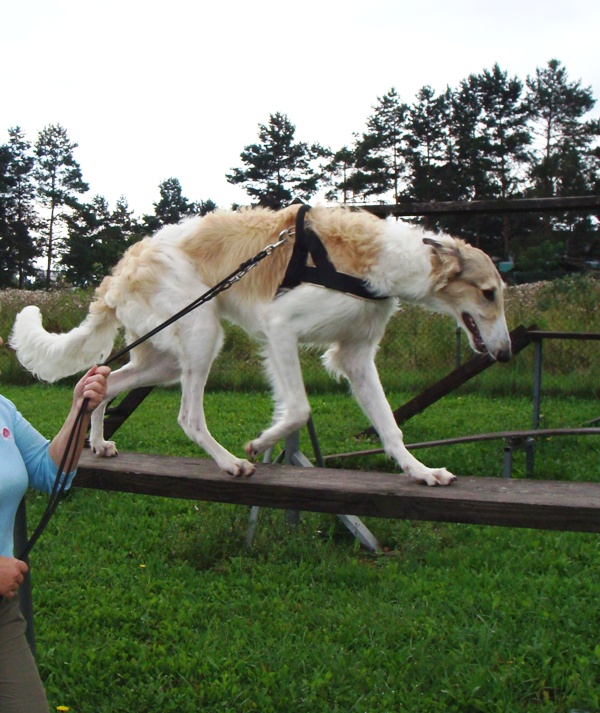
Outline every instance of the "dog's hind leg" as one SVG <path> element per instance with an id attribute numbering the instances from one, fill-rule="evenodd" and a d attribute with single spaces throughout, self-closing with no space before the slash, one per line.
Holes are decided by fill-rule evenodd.
<path id="1" fill-rule="evenodd" d="M 200 319 L 191 321 L 186 329 L 180 334 L 179 339 L 182 350 L 182 364 L 181 375 L 182 397 L 178 421 L 181 427 L 189 438 L 197 443 L 212 457 L 220 468 L 234 476 L 250 476 L 255 472 L 255 466 L 247 460 L 238 458 L 232 454 L 216 441 L 209 431 L 205 419 L 203 404 L 204 390 L 212 362 L 220 350 L 223 339 L 222 329 L 215 315 L 204 309 Z"/>
<path id="2" fill-rule="evenodd" d="M 354 396 L 378 433 L 386 453 L 397 461 L 403 472 L 413 480 L 431 485 L 449 485 L 457 478 L 444 468 L 435 469 L 429 468 L 411 455 L 404 445 L 402 432 L 397 424 L 382 387 L 374 360 L 376 345 L 369 343 L 337 343 L 325 354 L 325 362 L 331 370 L 345 375 L 351 386 Z"/>
<path id="3" fill-rule="evenodd" d="M 110 374 L 107 381 L 107 394 L 105 399 L 92 413 L 91 420 L 90 445 L 95 454 L 99 456 L 110 457 L 118 455 L 115 443 L 104 439 L 103 428 L 104 417 L 107 405 L 122 392 L 145 386 L 152 386 L 176 382 L 179 380 L 180 370 L 175 356 L 156 351 L 148 341 L 134 349 L 131 355 L 131 361 L 124 366 Z"/>

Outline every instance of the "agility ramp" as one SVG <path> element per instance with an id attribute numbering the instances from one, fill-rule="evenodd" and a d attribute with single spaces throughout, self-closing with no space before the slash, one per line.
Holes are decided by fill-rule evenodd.
<path id="1" fill-rule="evenodd" d="M 224 474 L 211 460 L 124 453 L 113 459 L 96 458 L 90 451 L 84 451 L 73 487 L 165 497 L 335 514 L 344 513 L 357 516 L 583 532 L 600 532 L 600 483 L 530 480 L 462 476 L 450 487 L 431 487 L 418 485 L 397 474 L 273 464 L 260 464 L 251 478 L 233 478 Z"/>

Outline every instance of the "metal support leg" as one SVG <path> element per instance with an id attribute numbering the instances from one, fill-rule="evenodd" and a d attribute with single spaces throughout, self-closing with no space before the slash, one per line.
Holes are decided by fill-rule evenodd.
<path id="1" fill-rule="evenodd" d="M 300 431 L 296 431 L 285 438 L 284 454 L 285 452 L 284 464 L 294 465 L 302 467 L 311 467 L 310 462 L 300 450 Z M 288 526 L 292 529 L 297 528 L 300 522 L 300 511 L 292 510 L 288 510 L 285 515 Z"/>
<path id="2" fill-rule="evenodd" d="M 352 534 L 364 547 L 373 551 L 378 551 L 380 546 L 377 540 L 360 519 L 355 516 L 338 514 L 337 517 Z M 313 467 L 313 465 L 300 449 L 300 434 L 298 430 L 285 439 L 284 462 L 290 464 L 302 467 Z M 323 467 L 323 460 L 318 442 L 312 416 L 307 423 L 307 427 L 318 467 Z M 249 526 L 245 540 L 246 547 L 250 547 L 252 543 L 258 521 L 259 507 L 251 507 Z M 291 527 L 297 526 L 300 518 L 300 511 L 286 511 L 286 520 Z M 271 462 L 272 454 L 272 448 L 265 455 L 263 462 Z"/>
<path id="3" fill-rule="evenodd" d="M 455 368 L 459 368 L 461 364 L 461 335 L 462 331 L 461 328 L 456 328 L 455 333 Z"/>
<path id="4" fill-rule="evenodd" d="M 533 401 L 532 430 L 539 430 L 541 409 L 541 394 L 542 372 L 542 340 L 538 338 L 535 342 L 533 385 Z M 534 443 L 531 439 L 526 445 L 526 475 L 529 476 L 533 474 L 534 470 L 534 461 L 535 457 L 534 450 Z"/>
<path id="5" fill-rule="evenodd" d="M 245 542 L 245 548 L 251 548 L 252 544 L 256 530 L 260 510 L 260 506 L 252 506 L 250 512 L 248 528 L 246 533 Z"/>
<path id="6" fill-rule="evenodd" d="M 34 627 L 34 619 L 32 589 L 30 572 L 29 571 L 24 575 L 24 580 L 19 589 L 19 606 L 24 617 L 27 623 L 26 633 L 26 637 L 33 655 L 36 656 L 36 649 Z M 14 548 L 16 552 L 20 552 L 25 549 L 27 542 L 27 523 L 25 498 L 23 498 L 20 503 L 16 514 L 14 532 Z M 29 558 L 25 557 L 24 560 L 29 567 Z"/>
<path id="7" fill-rule="evenodd" d="M 355 538 L 358 539 L 362 546 L 374 552 L 380 551 L 380 545 L 377 539 L 357 516 L 340 514 L 336 516 Z"/>
<path id="8" fill-rule="evenodd" d="M 307 423 L 307 429 L 310 437 L 312 449 L 315 456 L 315 460 L 318 467 L 325 467 L 323 458 L 317 436 L 316 431 L 313 420 L 311 415 Z"/>
<path id="9" fill-rule="evenodd" d="M 533 382 L 533 404 L 532 425 L 532 429 L 537 430 L 540 424 L 541 400 L 542 366 L 542 339 L 535 341 L 534 367 Z"/>
<path id="10" fill-rule="evenodd" d="M 251 547 L 254 537 L 258 521 L 260 510 L 260 506 L 252 506 L 250 512 L 249 522 L 245 540 L 245 546 L 247 549 Z M 264 454 L 263 459 L 263 463 L 272 463 L 273 449 L 271 446 Z M 280 462 L 285 454 L 285 452 L 276 458 L 276 462 Z"/>
<path id="11" fill-rule="evenodd" d="M 525 455 L 526 464 L 525 466 L 526 476 L 528 477 L 534 475 L 535 448 L 535 441 L 533 438 L 529 438 L 524 441 Z"/>
<path id="12" fill-rule="evenodd" d="M 504 450 L 503 463 L 503 467 L 502 478 L 511 478 L 512 470 L 512 453 L 513 447 L 511 442 L 507 440 Z"/>

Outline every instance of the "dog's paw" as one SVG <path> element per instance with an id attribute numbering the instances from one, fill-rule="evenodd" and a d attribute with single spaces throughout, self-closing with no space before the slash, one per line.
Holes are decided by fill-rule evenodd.
<path id="1" fill-rule="evenodd" d="M 431 472 L 436 482 L 435 484 L 445 486 L 450 485 L 456 481 L 457 477 L 445 468 L 441 468 L 439 469 L 435 469 Z"/>
<path id="2" fill-rule="evenodd" d="M 263 451 L 258 444 L 258 440 L 254 440 L 247 443 L 244 448 L 245 453 L 247 457 L 251 460 L 253 460 L 260 455 Z"/>
<path id="3" fill-rule="evenodd" d="M 445 486 L 450 485 L 458 478 L 445 468 L 434 469 L 426 468 L 421 469 L 412 469 L 407 473 L 410 479 L 418 483 L 423 483 L 429 486 Z"/>
<path id="4" fill-rule="evenodd" d="M 237 477 L 248 477 L 254 474 L 256 467 L 254 464 L 244 459 L 235 459 L 233 463 L 229 466 L 225 468 L 226 472 L 230 475 Z"/>
<path id="5" fill-rule="evenodd" d="M 118 455 L 118 451 L 116 445 L 114 441 L 104 441 L 104 440 L 97 443 L 92 443 L 91 446 L 93 453 L 98 457 L 114 457 Z"/>

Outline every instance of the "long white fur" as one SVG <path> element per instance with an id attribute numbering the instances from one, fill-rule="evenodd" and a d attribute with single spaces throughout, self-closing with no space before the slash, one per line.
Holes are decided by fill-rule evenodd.
<path id="1" fill-rule="evenodd" d="M 205 384 L 212 363 L 223 343 L 221 318 L 235 322 L 262 343 L 275 404 L 273 423 L 244 448 L 251 459 L 306 423 L 311 411 L 301 375 L 298 347 L 301 342 L 327 346 L 323 361 L 330 372 L 347 377 L 354 395 L 378 433 L 386 452 L 411 479 L 431 485 L 448 485 L 455 477 L 444 468 L 428 468 L 408 452 L 382 388 L 375 364 L 375 353 L 399 298 L 452 315 L 465 330 L 475 349 L 474 337 L 465 325 L 464 314 L 472 315 L 487 351 L 504 360 L 510 352 L 510 341 L 502 307 L 502 282 L 490 259 L 475 248 L 446 236 L 427 235 L 421 230 L 393 220 L 380 221 L 336 209 L 311 210 L 315 228 L 332 254 L 387 299 L 372 302 L 305 283 L 274 299 L 273 288 L 265 289 L 266 282 L 279 284 L 289 254 L 261 267 L 232 288 L 133 350 L 128 364 L 109 375 L 107 400 L 92 415 L 91 445 L 98 455 L 116 456 L 115 443 L 103 439 L 103 418 L 106 404 L 122 391 L 147 385 L 181 382 L 182 396 L 178 420 L 185 433 L 205 450 L 223 470 L 233 475 L 252 475 L 255 465 L 230 453 L 213 438 L 206 425 L 202 403 Z M 205 292 L 230 251 L 245 260 L 273 239 L 273 232 L 293 222 L 293 211 L 276 213 L 258 210 L 236 215 L 221 213 L 202 219 L 196 218 L 166 228 L 130 249 L 101 287 L 84 323 L 61 336 L 44 331 L 38 307 L 26 307 L 17 317 L 10 342 L 22 364 L 44 380 L 53 381 L 102 361 L 109 353 L 117 330 L 123 324 L 128 342 L 150 330 Z M 490 290 L 497 298 L 489 301 Z"/>

